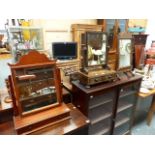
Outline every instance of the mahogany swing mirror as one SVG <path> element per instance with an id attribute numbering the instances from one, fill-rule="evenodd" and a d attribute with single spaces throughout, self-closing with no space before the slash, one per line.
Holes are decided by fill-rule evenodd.
<path id="1" fill-rule="evenodd" d="M 107 64 L 107 34 L 104 32 L 86 32 L 86 50 L 87 51 L 83 52 L 83 67 L 86 68 L 90 68 L 96 66 L 103 66 Z"/>
<path id="2" fill-rule="evenodd" d="M 12 78 L 13 87 L 14 91 L 14 95 L 16 99 L 16 104 L 18 111 L 19 115 L 25 115 L 29 114 L 43 110 L 56 106 L 60 105 L 62 102 L 62 95 L 60 83 L 60 76 L 58 76 L 59 73 L 57 68 L 56 67 L 56 63 L 54 60 L 50 60 L 43 54 L 38 53 L 40 52 L 34 51 L 30 51 L 28 54 L 23 56 L 18 63 L 14 64 L 9 64 L 10 68 L 11 68 Z"/>

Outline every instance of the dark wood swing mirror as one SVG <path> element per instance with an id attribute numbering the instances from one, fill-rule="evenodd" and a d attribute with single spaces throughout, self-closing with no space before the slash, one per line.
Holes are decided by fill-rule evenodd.
<path id="1" fill-rule="evenodd" d="M 99 68 L 103 68 L 103 66 L 106 66 L 107 62 L 107 34 L 104 32 L 86 32 L 85 37 L 86 35 L 86 49 L 83 53 L 82 51 L 83 61 L 83 68 L 84 70 L 88 70 L 88 71 L 93 69 L 94 67 L 94 69 Z"/>

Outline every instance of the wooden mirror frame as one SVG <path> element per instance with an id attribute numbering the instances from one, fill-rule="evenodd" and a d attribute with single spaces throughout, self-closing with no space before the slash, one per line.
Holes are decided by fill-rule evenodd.
<path id="1" fill-rule="evenodd" d="M 34 51 L 31 51 L 27 54 L 21 57 L 20 61 L 18 63 L 14 64 L 7 64 L 10 66 L 11 70 L 11 79 L 12 91 L 14 98 L 14 109 L 15 115 L 25 116 L 30 114 L 45 110 L 53 107 L 58 106 L 62 104 L 62 89 L 60 84 L 61 82 L 60 76 L 60 72 L 58 68 L 56 66 L 56 62 L 57 61 L 48 59 L 46 55 L 44 54 L 42 54 L 37 51 L 33 50 Z M 15 75 L 16 70 L 26 68 L 36 68 L 38 67 L 50 67 L 53 69 L 54 81 L 56 92 L 57 102 L 48 106 L 43 107 L 33 110 L 23 113 L 22 106 L 20 102 L 19 93 L 19 89 L 17 88 L 16 73 Z"/>
<path id="2" fill-rule="evenodd" d="M 123 72 L 127 71 L 131 71 L 132 67 L 132 62 L 133 56 L 132 58 L 133 53 L 132 48 L 132 34 L 130 33 L 126 33 L 122 32 L 124 33 L 120 33 L 118 37 L 118 56 L 117 67 L 117 71 L 125 71 Z M 130 50 L 130 55 L 129 53 L 130 58 L 130 62 L 129 63 L 131 64 L 124 67 L 120 67 L 120 55 L 121 57 L 120 50 L 120 40 L 130 40 L 131 41 Z"/>
<path id="3" fill-rule="evenodd" d="M 91 32 L 87 31 L 85 34 L 85 38 L 86 42 L 85 47 L 86 45 L 85 51 L 82 52 L 83 60 L 83 62 L 82 67 L 85 68 L 90 68 L 102 66 L 102 67 L 107 65 L 107 33 L 105 32 Z M 88 65 L 88 35 L 92 35 L 90 34 L 94 35 L 101 34 L 101 35 L 105 35 L 105 63 L 104 64 L 100 64 Z M 104 41 L 103 39 L 102 42 Z"/>

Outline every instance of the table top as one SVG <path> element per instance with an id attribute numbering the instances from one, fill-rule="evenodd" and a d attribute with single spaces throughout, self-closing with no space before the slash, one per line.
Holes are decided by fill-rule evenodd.
<path id="1" fill-rule="evenodd" d="M 12 55 L 10 54 L 0 54 L 0 60 L 8 59 L 12 58 Z"/>
<path id="2" fill-rule="evenodd" d="M 6 96 L 7 98 L 8 94 L 8 93 L 6 88 L 2 89 L 0 91 L 0 112 L 3 111 L 10 109 L 12 109 L 12 102 L 8 103 L 5 103 L 4 101 Z"/>
<path id="3" fill-rule="evenodd" d="M 139 93 L 139 96 L 143 98 L 150 97 L 148 96 L 155 95 L 155 89 L 153 89 L 148 92 L 150 93 Z"/>
<path id="4" fill-rule="evenodd" d="M 65 88 L 70 92 L 72 92 L 72 84 L 70 82 L 64 81 L 63 80 L 63 84 L 64 88 Z"/>

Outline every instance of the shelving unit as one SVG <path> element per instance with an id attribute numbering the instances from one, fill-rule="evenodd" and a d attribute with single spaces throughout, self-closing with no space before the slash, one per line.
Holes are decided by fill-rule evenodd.
<path id="1" fill-rule="evenodd" d="M 11 47 L 11 51 L 14 59 L 14 62 L 17 62 L 21 56 L 26 54 L 31 50 L 42 50 L 44 49 L 43 42 L 43 29 L 41 27 L 19 26 L 10 26 L 8 27 L 7 27 L 9 43 Z"/>

